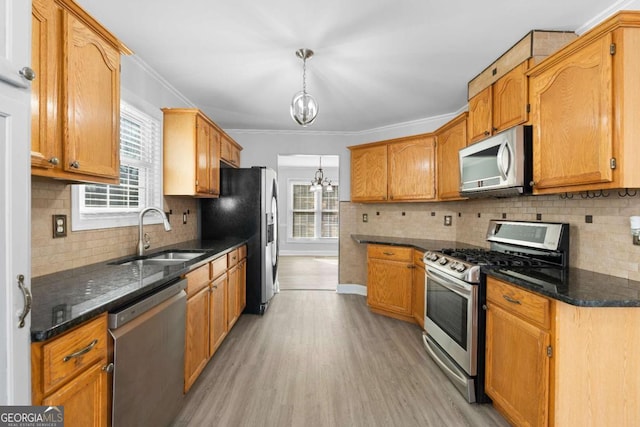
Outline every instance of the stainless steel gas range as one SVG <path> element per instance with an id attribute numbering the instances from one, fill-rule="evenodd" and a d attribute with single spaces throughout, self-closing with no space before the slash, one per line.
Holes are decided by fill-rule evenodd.
<path id="1" fill-rule="evenodd" d="M 486 292 L 486 280 L 480 269 L 487 268 L 498 268 L 507 272 L 512 272 L 515 278 L 525 268 L 528 274 L 532 271 L 540 271 L 544 285 L 544 275 L 563 276 L 568 269 L 569 249 L 569 225 L 564 223 L 553 223 L 495 220 L 490 220 L 486 239 L 490 244 L 490 249 L 447 249 L 426 252 L 424 256 L 425 270 L 425 328 L 423 340 L 428 353 L 444 371 L 469 402 L 485 402 L 489 400 L 484 393 L 484 371 L 485 317 L 483 308 Z"/>

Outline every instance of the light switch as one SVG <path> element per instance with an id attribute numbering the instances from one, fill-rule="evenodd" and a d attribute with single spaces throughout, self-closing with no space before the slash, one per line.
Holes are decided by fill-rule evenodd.
<path id="1" fill-rule="evenodd" d="M 67 219 L 66 215 L 53 215 L 53 238 L 66 237 L 67 235 Z"/>

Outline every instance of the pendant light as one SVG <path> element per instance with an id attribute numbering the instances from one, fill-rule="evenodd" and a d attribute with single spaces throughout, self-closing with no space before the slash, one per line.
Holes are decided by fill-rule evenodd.
<path id="1" fill-rule="evenodd" d="M 320 164 L 318 169 L 315 173 L 313 180 L 311 181 L 311 185 L 310 192 L 321 192 L 324 186 L 326 188 L 326 192 L 333 192 L 333 188 L 330 180 L 324 177 L 324 175 L 321 163 L 321 156 L 320 159 Z"/>
<path id="2" fill-rule="evenodd" d="M 318 104 L 313 96 L 306 92 L 306 60 L 312 57 L 314 53 L 311 49 L 300 49 L 296 51 L 296 56 L 303 60 L 303 84 L 302 91 L 295 94 L 292 100 L 290 108 L 290 113 L 293 119 L 299 124 L 304 127 L 310 125 L 315 121 L 318 111 Z"/>

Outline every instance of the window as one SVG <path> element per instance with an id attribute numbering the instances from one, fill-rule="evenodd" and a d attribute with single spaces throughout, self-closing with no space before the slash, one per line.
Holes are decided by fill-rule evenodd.
<path id="1" fill-rule="evenodd" d="M 124 102 L 121 102 L 120 113 L 120 185 L 92 184 L 74 185 L 72 197 L 72 230 L 79 230 L 118 227 L 137 224 L 137 213 L 146 206 L 162 206 L 161 164 L 161 133 L 159 120 Z M 158 216 L 157 222 L 162 221 Z"/>
<path id="2" fill-rule="evenodd" d="M 291 237 L 295 239 L 305 239 L 338 238 L 339 223 L 338 198 L 338 184 L 333 185 L 333 192 L 327 192 L 325 187 L 321 192 L 311 192 L 309 184 L 297 182 L 291 184 L 292 205 Z"/>

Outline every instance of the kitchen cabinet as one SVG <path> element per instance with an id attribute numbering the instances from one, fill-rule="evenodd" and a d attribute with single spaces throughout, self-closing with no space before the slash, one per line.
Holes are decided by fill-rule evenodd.
<path id="1" fill-rule="evenodd" d="M 413 273 L 413 316 L 416 322 L 424 329 L 425 303 L 425 266 L 423 261 L 424 251 L 413 249 L 413 266 L 414 264 Z"/>
<path id="2" fill-rule="evenodd" d="M 122 43 L 71 0 L 35 0 L 32 4 L 32 64 L 37 77 L 34 81 L 32 95 L 32 110 L 31 173 L 35 175 L 70 181 L 85 182 L 119 183 L 120 53 L 131 53 Z"/>
<path id="3" fill-rule="evenodd" d="M 227 323 L 227 276 L 226 272 L 211 283 L 210 292 L 210 302 L 209 309 L 210 313 L 209 334 L 209 351 L 211 357 L 215 352 L 226 336 L 228 330 Z"/>
<path id="4" fill-rule="evenodd" d="M 227 254 L 229 270 L 228 271 L 228 287 L 227 310 L 228 314 L 227 323 L 227 327 L 229 330 L 233 327 L 239 316 L 238 307 L 239 307 L 238 300 L 239 275 L 238 266 L 238 250 L 234 250 Z"/>
<path id="5" fill-rule="evenodd" d="M 517 66 L 502 77 L 469 100 L 468 131 L 469 143 L 475 142 L 519 124 L 526 122 L 528 118 L 528 93 L 526 72 L 530 61 L 526 60 Z"/>
<path id="6" fill-rule="evenodd" d="M 640 412 L 640 384 L 636 380 L 640 375 L 640 361 L 634 356 L 640 352 L 640 342 L 636 333 L 640 328 L 640 309 L 636 307 L 606 307 L 576 306 L 548 298 L 494 278 L 487 277 L 486 357 L 485 388 L 494 405 L 513 425 L 547 426 L 584 425 L 634 425 Z"/>
<path id="7" fill-rule="evenodd" d="M 232 167 L 236 168 L 240 167 L 240 158 L 242 147 L 233 140 L 227 135 L 223 134 L 221 138 L 221 161 Z"/>
<path id="8" fill-rule="evenodd" d="M 640 124 L 636 117 L 640 107 L 640 79 L 636 76 L 640 65 L 640 14 L 636 12 L 621 12 L 605 21 L 529 71 L 533 130 L 533 192 L 539 194 L 620 188 L 640 188 L 640 170 L 637 166 L 639 147 L 637 136 L 640 132 Z"/>
<path id="9" fill-rule="evenodd" d="M 387 201 L 387 148 L 386 144 L 378 144 L 380 145 L 368 146 L 349 147 L 351 154 L 351 200 L 354 202 L 371 201 Z"/>
<path id="10" fill-rule="evenodd" d="M 220 154 L 221 130 L 205 115 L 199 109 L 178 109 L 164 108 L 163 138 L 164 156 L 163 170 L 164 194 L 168 195 L 201 197 L 206 198 L 218 197 L 220 192 Z"/>
<path id="11" fill-rule="evenodd" d="M 457 200 L 461 199 L 460 192 L 459 150 L 467 146 L 467 115 L 466 111 L 450 121 L 435 131 L 436 143 L 437 175 L 437 194 L 438 200 Z"/>
<path id="12" fill-rule="evenodd" d="M 413 249 L 405 247 L 369 244 L 367 248 L 367 303 L 374 312 L 414 323 L 412 298 L 413 290 Z"/>
<path id="13" fill-rule="evenodd" d="M 492 398 L 494 406 L 512 423 L 517 425 L 544 426 L 548 425 L 549 409 L 550 367 L 550 318 L 551 300 L 488 277 L 487 281 L 486 340 L 486 367 L 485 388 L 488 395 Z"/>
<path id="14" fill-rule="evenodd" d="M 107 376 L 111 366 L 108 362 L 108 349 L 107 315 L 106 313 L 48 341 L 32 343 L 31 349 L 32 381 L 32 401 L 33 405 L 56 406 L 64 405 L 65 425 L 82 427 L 87 426 L 108 426 L 108 399 L 109 381 Z"/>
<path id="15" fill-rule="evenodd" d="M 209 296 L 210 292 L 209 286 L 210 282 L 209 277 L 209 264 L 206 264 L 186 274 L 187 284 L 186 324 L 184 365 L 184 393 L 188 391 L 205 367 L 209 359 L 209 308 L 210 300 Z"/>
<path id="16" fill-rule="evenodd" d="M 246 306 L 246 283 L 247 265 L 246 254 L 247 249 L 246 245 L 239 248 L 239 258 L 240 260 L 238 266 L 238 315 L 240 315 L 244 310 Z"/>
<path id="17" fill-rule="evenodd" d="M 432 134 L 420 135 L 375 143 L 349 147 L 351 154 L 351 200 L 355 202 L 372 202 L 389 201 L 393 202 L 435 200 L 435 140 Z"/>

